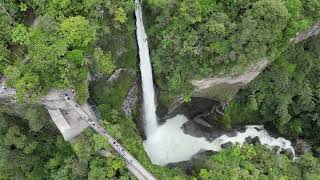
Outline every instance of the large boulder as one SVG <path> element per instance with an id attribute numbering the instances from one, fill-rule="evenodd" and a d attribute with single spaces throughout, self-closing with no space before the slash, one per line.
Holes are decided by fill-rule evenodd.
<path id="1" fill-rule="evenodd" d="M 232 143 L 230 142 L 229 142 L 219 145 L 222 147 L 220 148 L 226 149 L 230 149 L 232 147 Z"/>
<path id="2" fill-rule="evenodd" d="M 255 145 L 261 144 L 260 140 L 258 136 L 256 136 L 252 139 L 252 143 Z"/>
<path id="3" fill-rule="evenodd" d="M 283 151 L 283 155 L 284 153 L 287 157 L 288 156 L 289 159 L 293 159 L 294 158 L 294 154 L 290 148 L 285 149 Z"/>
<path id="4" fill-rule="evenodd" d="M 252 142 L 253 138 L 249 136 L 245 138 L 246 143 L 250 144 L 254 143 Z"/>

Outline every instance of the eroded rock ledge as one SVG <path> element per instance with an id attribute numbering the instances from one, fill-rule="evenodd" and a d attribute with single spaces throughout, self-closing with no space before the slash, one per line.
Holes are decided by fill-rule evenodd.
<path id="1" fill-rule="evenodd" d="M 310 37 L 318 35 L 320 32 L 320 22 L 317 23 L 311 27 L 306 30 L 306 31 L 302 33 L 298 33 L 294 39 L 294 42 L 297 43 L 298 43 L 304 40 L 309 38 Z"/>
<path id="2" fill-rule="evenodd" d="M 192 83 L 197 89 L 196 91 L 206 89 L 218 84 L 236 84 L 238 83 L 243 84 L 247 84 L 248 83 L 257 77 L 263 69 L 267 66 L 269 62 L 267 59 L 264 59 L 259 62 L 247 72 L 244 74 L 239 75 L 237 76 L 217 77 L 213 77 L 207 78 L 200 80 L 193 80 Z"/>

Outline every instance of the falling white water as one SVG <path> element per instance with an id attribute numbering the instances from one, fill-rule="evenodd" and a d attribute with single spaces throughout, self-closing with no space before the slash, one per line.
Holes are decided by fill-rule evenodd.
<path id="1" fill-rule="evenodd" d="M 232 144 L 239 143 L 241 146 L 245 141 L 245 137 L 252 137 L 258 136 L 261 144 L 265 145 L 270 149 L 275 146 L 279 146 L 281 150 L 290 149 L 294 154 L 294 150 L 291 144 L 291 142 L 281 137 L 277 138 L 271 137 L 265 129 L 261 126 L 247 126 L 245 132 L 237 132 L 236 136 L 232 137 L 228 137 L 227 135 L 223 135 L 215 139 L 211 142 L 209 142 L 204 138 L 194 137 L 184 133 L 182 128 L 181 128 L 184 123 L 188 121 L 186 117 L 182 115 L 178 115 L 173 118 L 168 120 L 165 124 L 159 127 L 156 132 L 149 137 L 144 143 L 144 147 L 153 164 L 162 165 L 162 166 L 171 163 L 177 162 L 186 161 L 191 159 L 193 155 L 197 154 L 199 151 L 204 150 L 221 151 L 221 144 L 229 142 L 234 143 Z M 257 127 L 260 131 L 256 129 Z"/>
<path id="2" fill-rule="evenodd" d="M 135 0 L 136 6 L 135 17 L 136 15 L 136 31 L 138 44 L 139 48 L 140 64 L 140 68 L 142 81 L 143 99 L 144 114 L 145 126 L 145 131 L 147 138 L 157 129 L 157 122 L 154 93 L 153 79 L 152 72 L 152 68 L 150 63 L 150 59 L 148 45 L 147 36 L 145 32 L 142 16 L 142 8 L 140 3 L 139 0 Z"/>
<path id="3" fill-rule="evenodd" d="M 141 71 L 144 106 L 145 132 L 148 139 L 143 143 L 146 151 L 152 162 L 153 163 L 159 165 L 164 165 L 171 163 L 189 160 L 201 150 L 210 150 L 217 151 L 221 150 L 220 145 L 228 142 L 244 144 L 246 137 L 253 137 L 258 136 L 261 143 L 267 145 L 270 149 L 274 146 L 278 146 L 283 150 L 289 148 L 294 154 L 294 150 L 291 145 L 291 142 L 283 138 L 272 138 L 262 126 L 247 126 L 246 131 L 242 133 L 238 131 L 236 136 L 230 137 L 223 135 L 215 139 L 211 142 L 209 142 L 204 138 L 193 137 L 184 133 L 181 127 L 188 120 L 184 115 L 179 115 L 169 120 L 162 126 L 158 127 L 156 113 L 152 72 L 150 61 L 147 37 L 143 24 L 142 13 L 142 8 L 139 0 L 135 0 L 136 5 L 136 9 L 135 13 L 136 17 L 136 32 L 139 49 L 140 63 L 140 71 Z M 262 129 L 259 132 L 256 128 Z"/>

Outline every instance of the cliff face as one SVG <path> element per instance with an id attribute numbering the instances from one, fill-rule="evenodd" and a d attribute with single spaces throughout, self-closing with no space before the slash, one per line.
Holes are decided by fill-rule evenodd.
<path id="1" fill-rule="evenodd" d="M 272 61 L 268 61 L 267 58 L 263 59 L 254 66 L 251 67 L 246 73 L 233 76 L 216 76 L 203 79 L 197 80 L 192 81 L 192 83 L 195 87 L 193 94 L 194 97 L 203 97 L 223 101 L 227 101 L 231 99 L 238 91 L 241 88 L 256 78 L 268 65 Z M 296 44 L 305 40 L 320 33 L 320 22 L 315 24 L 302 33 L 297 33 L 296 37 L 292 39 Z"/>
<path id="2" fill-rule="evenodd" d="M 192 81 L 192 83 L 196 88 L 194 92 L 194 96 L 197 97 L 205 97 L 218 100 L 224 100 L 226 101 L 230 99 L 232 95 L 236 92 L 242 87 L 247 84 L 258 76 L 269 63 L 268 59 L 263 59 L 254 66 L 247 72 L 246 73 L 235 76 L 231 76 L 219 77 L 217 76 L 204 79 L 200 80 L 196 80 Z"/>

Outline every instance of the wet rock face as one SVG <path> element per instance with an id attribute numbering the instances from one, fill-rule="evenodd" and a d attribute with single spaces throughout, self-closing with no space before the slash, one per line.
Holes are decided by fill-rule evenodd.
<path id="1" fill-rule="evenodd" d="M 191 119 L 198 115 L 202 113 L 210 112 L 211 109 L 214 105 L 219 103 L 218 101 L 214 101 L 210 99 L 204 98 L 193 97 L 190 102 L 186 103 L 184 102 L 179 105 L 180 106 L 173 110 L 172 110 L 170 114 L 166 117 L 159 117 L 162 118 L 172 117 L 178 114 L 183 114 L 189 119 Z"/>
<path id="2" fill-rule="evenodd" d="M 179 105 L 176 109 L 172 110 L 170 114 L 166 115 L 167 116 L 160 117 L 160 124 L 173 117 L 179 114 L 185 115 L 190 121 L 186 123 L 183 127 L 185 133 L 197 137 L 205 137 L 209 141 L 223 134 L 228 133 L 223 127 L 219 127 L 216 122 L 216 115 L 210 111 L 215 107 L 221 105 L 220 102 L 205 98 L 201 98 L 193 97 L 190 102 L 186 103 L 184 102 Z"/>
<path id="3" fill-rule="evenodd" d="M 230 137 L 232 137 L 236 136 L 236 131 L 227 131 L 221 128 L 217 128 L 213 130 L 213 128 L 208 128 L 200 125 L 192 121 L 189 121 L 184 124 L 183 124 L 182 128 L 185 134 L 188 134 L 195 137 L 203 137 L 208 141 L 210 142 L 219 137 L 222 135 L 226 135 Z"/>
<path id="4" fill-rule="evenodd" d="M 226 106 L 228 104 L 224 102 L 220 102 L 205 98 L 193 97 L 190 102 L 187 103 L 183 102 L 173 110 L 170 110 L 170 113 L 165 116 L 161 117 L 160 118 L 160 123 L 164 123 L 166 120 L 171 118 L 179 114 L 183 114 L 184 115 L 191 121 L 200 128 L 207 132 L 210 132 L 214 130 L 220 129 L 224 129 L 222 126 L 221 122 L 218 120 L 224 115 L 223 111 Z"/>
<path id="5" fill-rule="evenodd" d="M 255 128 L 258 132 L 262 130 L 261 128 L 255 127 Z"/>

